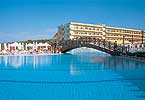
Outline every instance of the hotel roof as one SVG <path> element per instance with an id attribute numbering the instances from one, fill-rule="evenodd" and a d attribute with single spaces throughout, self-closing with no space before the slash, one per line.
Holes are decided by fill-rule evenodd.
<path id="1" fill-rule="evenodd" d="M 111 28 L 124 30 L 133 31 L 142 31 L 138 29 L 137 29 L 123 28 L 116 27 L 110 26 L 103 24 L 90 24 L 84 23 L 74 22 L 70 22 L 67 24 L 73 24 L 84 25 L 89 26 L 102 27 Z"/>

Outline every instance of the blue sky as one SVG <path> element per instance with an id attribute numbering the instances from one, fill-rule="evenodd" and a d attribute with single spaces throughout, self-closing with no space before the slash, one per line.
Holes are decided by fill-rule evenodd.
<path id="1" fill-rule="evenodd" d="M 145 30 L 145 0 L 0 0 L 0 42 L 13 41 L 25 40 L 32 39 L 45 39 L 52 38 L 55 33 L 56 33 L 58 24 L 59 25 L 70 21 L 72 21 L 97 24 L 104 24 L 112 26 L 131 28 L 137 29 L 141 29 Z"/>

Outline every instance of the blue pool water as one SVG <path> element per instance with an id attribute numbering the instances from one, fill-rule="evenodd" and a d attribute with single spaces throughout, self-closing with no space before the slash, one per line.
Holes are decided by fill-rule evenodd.
<path id="1" fill-rule="evenodd" d="M 105 56 L 99 56 L 88 54 L 90 55 L 75 55 L 64 54 L 60 55 L 56 55 L 26 56 L 0 56 L 0 100 L 145 100 L 145 62 L 126 58 L 121 57 Z"/>

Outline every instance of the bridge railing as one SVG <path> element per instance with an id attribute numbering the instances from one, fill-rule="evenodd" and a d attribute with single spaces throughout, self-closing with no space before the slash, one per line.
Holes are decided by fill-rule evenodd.
<path id="1" fill-rule="evenodd" d="M 82 39 L 79 39 L 75 40 L 67 40 L 63 41 L 60 43 L 63 48 L 67 48 L 72 46 L 76 46 L 80 45 L 81 46 L 83 44 L 89 44 L 96 45 L 96 46 L 111 50 L 117 50 L 117 43 L 112 43 L 108 41 L 98 39 L 88 40 Z"/>
<path id="2" fill-rule="evenodd" d="M 91 44 L 105 49 L 108 50 L 121 53 L 123 54 L 127 52 L 131 49 L 130 45 L 126 45 L 122 44 L 118 45 L 116 41 L 113 43 L 112 42 L 99 39 L 76 39 L 74 40 L 68 40 L 62 41 L 58 44 L 63 48 L 60 49 L 65 49 L 73 47 L 79 47 L 80 45 L 80 47 L 86 44 Z M 145 46 L 144 44 L 143 48 Z"/>

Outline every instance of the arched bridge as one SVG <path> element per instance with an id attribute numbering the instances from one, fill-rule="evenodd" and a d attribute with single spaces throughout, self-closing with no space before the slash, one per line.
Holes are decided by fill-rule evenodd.
<path id="1" fill-rule="evenodd" d="M 123 53 L 123 48 L 117 45 L 117 42 L 112 43 L 104 40 L 96 39 L 90 40 L 78 39 L 76 40 L 66 40 L 61 42 L 60 45 L 60 50 L 62 53 L 66 53 L 66 52 L 76 48 L 83 47 L 94 48 L 94 49 L 102 51 L 112 55 L 122 55 Z"/>

